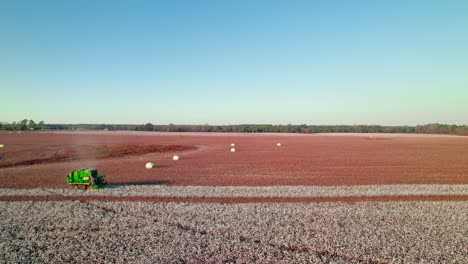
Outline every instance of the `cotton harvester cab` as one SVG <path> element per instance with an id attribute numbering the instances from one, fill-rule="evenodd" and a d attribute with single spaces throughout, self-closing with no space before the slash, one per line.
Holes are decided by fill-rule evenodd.
<path id="1" fill-rule="evenodd" d="M 100 189 L 107 188 L 108 184 L 105 180 L 105 175 L 98 174 L 97 169 L 78 169 L 80 170 L 75 170 L 69 173 L 67 177 L 67 183 L 73 186 L 73 189 L 81 189 L 85 190 Z"/>

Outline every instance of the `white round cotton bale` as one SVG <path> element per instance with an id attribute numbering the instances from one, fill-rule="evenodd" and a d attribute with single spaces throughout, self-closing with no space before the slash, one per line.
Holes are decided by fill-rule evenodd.
<path id="1" fill-rule="evenodd" d="M 281 143 L 277 143 L 277 146 L 280 147 L 283 145 Z"/>
<path id="2" fill-rule="evenodd" d="M 233 143 L 231 143 L 231 147 L 234 147 L 236 145 Z"/>
<path id="3" fill-rule="evenodd" d="M 147 162 L 145 166 L 147 169 L 151 169 L 156 165 L 152 162 L 149 162 L 148 163 Z"/>
<path id="4" fill-rule="evenodd" d="M 179 161 L 179 156 L 178 155 L 174 155 L 173 158 L 173 160 L 177 161 L 178 159 Z"/>
<path id="5" fill-rule="evenodd" d="M 232 152 L 236 152 L 236 149 L 235 148 L 231 148 L 230 152 L 231 151 Z"/>

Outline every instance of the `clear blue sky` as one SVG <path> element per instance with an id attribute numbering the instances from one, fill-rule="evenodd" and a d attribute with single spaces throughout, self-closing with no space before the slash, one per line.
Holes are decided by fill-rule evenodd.
<path id="1" fill-rule="evenodd" d="M 54 123 L 117 123 L 236 124 L 240 123 L 307 124 L 358 124 L 409 125 L 437 122 L 442 123 L 468 124 L 468 1 L 233 1 L 40 1 L 2 0 L 0 6 L 0 121 L 13 121 L 26 118 Z"/>

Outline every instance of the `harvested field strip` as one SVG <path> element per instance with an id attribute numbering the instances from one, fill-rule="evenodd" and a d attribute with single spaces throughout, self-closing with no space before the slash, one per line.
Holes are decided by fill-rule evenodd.
<path id="1" fill-rule="evenodd" d="M 353 203 L 358 202 L 392 202 L 415 201 L 468 201 L 468 195 L 458 195 L 454 196 L 446 195 L 403 196 L 379 196 L 339 197 L 179 197 L 157 196 L 58 196 L 54 195 L 46 196 L 24 196 L 16 195 L 14 196 L 0 196 L 0 201 L 8 202 L 29 201 L 40 201 L 44 202 L 51 201 L 95 201 L 118 202 L 145 202 L 164 203 L 168 202 L 185 203 L 210 203 L 233 204 L 256 203 L 316 203 L 339 202 Z"/>
<path id="2" fill-rule="evenodd" d="M 357 186 L 285 186 L 251 187 L 246 186 L 236 187 L 184 186 L 144 185 L 115 185 L 110 188 L 97 191 L 79 192 L 69 189 L 0 189 L 0 195 L 15 196 L 13 195 L 28 196 L 54 195 L 65 196 L 133 196 L 188 197 L 262 197 L 266 198 L 271 197 L 289 197 L 293 198 L 300 197 L 358 197 L 362 196 L 366 197 L 379 196 L 425 196 L 429 195 L 468 196 L 468 185 L 379 185 Z"/>
<path id="3" fill-rule="evenodd" d="M 129 131 L 120 133 L 29 133 L 0 136 L 2 143 L 7 147 L 0 149 L 0 166 L 23 161 L 71 154 L 66 149 L 81 148 L 79 160 L 71 161 L 0 168 L 0 188 L 68 188 L 64 178 L 71 170 L 86 167 L 95 167 L 101 173 L 106 175 L 108 182 L 118 184 L 153 184 L 164 181 L 173 186 L 295 186 L 381 185 L 426 184 L 468 184 L 468 137 L 414 136 L 381 135 L 389 140 L 369 140 L 368 135 L 352 136 L 308 136 L 251 134 L 247 135 L 225 134 L 177 134 L 135 133 Z M 141 155 L 129 155 L 119 158 L 114 157 L 89 159 L 86 146 L 142 146 L 150 144 L 164 146 L 176 145 L 185 146 L 197 146 L 197 150 L 183 153 L 161 153 Z M 149 160 L 158 165 L 157 170 L 146 170 L 144 166 Z M 234 141 L 236 150 L 234 155 L 228 150 Z M 173 162 L 172 155 L 180 155 L 180 162 Z M 276 147 L 278 142 L 282 144 L 281 148 Z"/>
<path id="4" fill-rule="evenodd" d="M 152 153 L 177 152 L 196 149 L 194 146 L 170 145 L 76 145 L 74 146 L 59 146 L 40 149 L 42 148 L 29 148 L 9 153 L 4 153 L 0 158 L 0 168 L 39 164 L 78 160 L 97 159 L 128 156 L 131 155 L 140 155 Z"/>

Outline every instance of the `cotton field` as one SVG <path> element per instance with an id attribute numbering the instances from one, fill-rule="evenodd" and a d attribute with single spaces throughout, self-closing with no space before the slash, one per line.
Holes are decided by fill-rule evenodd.
<path id="1" fill-rule="evenodd" d="M 13 134 L 0 134 L 0 142 L 5 145 L 0 151 L 0 263 L 289 263 L 468 263 L 468 176 L 468 137 L 376 135 L 371 138 L 361 135 L 338 135 L 212 134 L 194 133 L 174 134 L 134 132 L 77 132 L 54 132 Z M 97 168 L 109 184 L 105 190 L 74 191 L 65 180 L 66 175 L 77 168 Z"/>
<path id="2" fill-rule="evenodd" d="M 468 204 L 464 202 L 423 202 L 375 203 L 267 204 L 203 204 L 124 202 L 73 202 L 0 202 L 0 263 L 11 263 L 63 262 L 70 263 L 223 263 L 255 263 L 348 263 L 365 262 L 378 263 L 399 262 L 412 263 L 416 262 L 431 263 L 449 262 L 467 263 L 468 228 L 466 224 L 468 217 Z"/>

